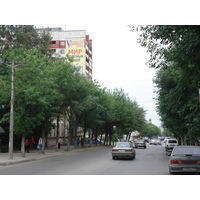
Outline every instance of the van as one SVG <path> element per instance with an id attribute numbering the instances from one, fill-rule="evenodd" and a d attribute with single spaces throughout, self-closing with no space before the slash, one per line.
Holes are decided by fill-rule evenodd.
<path id="1" fill-rule="evenodd" d="M 178 140 L 176 139 L 167 139 L 164 141 L 165 145 L 165 150 L 166 152 L 170 150 L 172 151 L 175 145 L 176 147 L 178 144 Z"/>

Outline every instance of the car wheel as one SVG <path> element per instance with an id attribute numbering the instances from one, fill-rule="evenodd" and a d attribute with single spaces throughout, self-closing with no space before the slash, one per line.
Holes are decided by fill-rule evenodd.
<path id="1" fill-rule="evenodd" d="M 112 158 L 114 161 L 116 157 L 114 156 L 112 156 Z"/>

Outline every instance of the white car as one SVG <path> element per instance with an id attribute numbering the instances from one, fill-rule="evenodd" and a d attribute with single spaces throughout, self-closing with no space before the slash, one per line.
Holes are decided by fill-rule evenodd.
<path id="1" fill-rule="evenodd" d="M 165 145 L 165 151 L 168 152 L 166 151 L 171 150 L 172 151 L 174 147 L 178 145 L 178 140 L 176 139 L 167 139 L 164 141 Z"/>

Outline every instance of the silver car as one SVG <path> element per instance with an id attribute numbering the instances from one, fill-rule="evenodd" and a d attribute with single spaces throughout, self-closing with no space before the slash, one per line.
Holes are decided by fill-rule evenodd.
<path id="1" fill-rule="evenodd" d="M 159 139 L 155 138 L 153 139 L 151 139 L 149 144 L 152 145 L 152 144 L 155 145 L 161 145 L 161 143 Z"/>
<path id="2" fill-rule="evenodd" d="M 112 151 L 112 158 L 115 159 L 119 158 L 120 157 L 124 157 L 131 158 L 133 160 L 135 158 L 136 154 L 135 150 L 133 146 L 130 142 L 117 142 L 113 148 Z"/>
<path id="3" fill-rule="evenodd" d="M 142 147 L 145 149 L 146 149 L 146 142 L 145 144 L 144 140 L 137 140 L 135 143 L 135 148 Z"/>
<path id="4" fill-rule="evenodd" d="M 200 147 L 198 146 L 175 146 L 170 156 L 169 161 L 169 172 L 170 174 L 179 173 L 196 173 L 200 174 Z"/>

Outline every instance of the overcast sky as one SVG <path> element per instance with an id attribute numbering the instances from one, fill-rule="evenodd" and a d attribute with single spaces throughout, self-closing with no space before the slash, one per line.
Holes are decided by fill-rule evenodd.
<path id="1" fill-rule="evenodd" d="M 80 30 L 84 29 L 93 41 L 93 79 L 95 79 L 99 82 L 101 86 L 110 89 L 118 88 L 118 89 L 122 88 L 133 101 L 137 101 L 138 105 L 143 108 L 146 112 L 146 120 L 152 119 L 152 123 L 158 126 L 161 125 L 158 114 L 156 112 L 156 101 L 153 99 L 157 96 L 153 91 L 157 88 L 154 88 L 152 80 L 155 75 L 155 69 L 150 68 L 146 63 L 147 63 L 149 59 L 149 55 L 144 47 L 141 47 L 137 41 L 139 34 L 135 32 L 130 31 L 130 28 L 127 27 L 126 21 L 122 24 L 112 24 L 106 23 L 105 19 L 105 23 L 97 24 L 93 22 L 87 22 L 83 25 L 79 23 L 77 24 L 64 24 L 56 25 L 52 24 L 48 25 L 40 25 L 41 27 L 44 26 L 61 26 L 65 30 Z"/>
<path id="2" fill-rule="evenodd" d="M 157 95 L 152 91 L 154 90 L 152 80 L 155 76 L 155 69 L 150 69 L 148 65 L 146 65 L 149 59 L 149 55 L 146 51 L 146 49 L 142 47 L 137 43 L 138 33 L 132 32 L 124 25 L 116 25 L 114 29 L 108 26 L 105 32 L 103 26 L 99 30 L 99 34 L 93 34 L 93 31 L 91 29 L 91 34 L 93 41 L 93 78 L 98 80 L 102 86 L 109 89 L 118 88 L 122 88 L 128 95 L 131 99 L 137 101 L 140 107 L 143 107 L 147 112 L 146 117 L 147 121 L 150 117 L 154 125 L 160 126 L 159 118 L 156 112 L 155 100 L 153 99 Z"/>
<path id="3" fill-rule="evenodd" d="M 144 47 L 141 47 L 137 40 L 139 36 L 137 32 L 131 32 L 127 25 L 125 19 L 123 23 L 119 23 L 113 22 L 113 24 L 106 20 L 109 16 L 104 14 L 104 18 L 102 18 L 102 23 L 95 23 L 95 21 L 87 21 L 83 25 L 82 23 L 68 24 L 45 24 L 42 26 L 60 26 L 66 30 L 86 30 L 86 34 L 88 34 L 93 41 L 93 79 L 95 79 L 99 82 L 101 86 L 110 89 L 118 88 L 118 89 L 122 88 L 128 95 L 133 101 L 137 101 L 139 106 L 144 108 L 146 112 L 146 120 L 152 119 L 152 123 L 158 126 L 161 125 L 158 114 L 156 112 L 156 102 L 153 98 L 157 95 L 152 91 L 154 90 L 152 80 L 155 75 L 155 69 L 150 69 L 148 65 L 146 65 L 149 59 L 149 55 Z"/>
<path id="4" fill-rule="evenodd" d="M 189 13 L 189 7 L 186 1 L 175 1 L 169 0 L 161 4 L 159 0 L 154 0 L 150 1 L 146 0 L 141 1 L 123 0 L 103 0 L 99 1 L 89 0 L 82 0 L 70 1 L 58 0 L 49 4 L 38 1 L 29 1 L 28 5 L 24 1 L 20 0 L 18 1 L 11 1 L 12 5 L 9 9 L 9 13 L 12 13 L 12 17 L 4 17 L 9 16 L 6 8 L 0 11 L 7 24 L 33 24 L 39 26 L 53 26 L 62 27 L 67 30 L 85 30 L 93 41 L 93 78 L 97 80 L 103 87 L 107 87 L 108 89 L 121 88 L 127 93 L 131 99 L 137 101 L 140 107 L 147 111 L 146 119 L 151 118 L 153 124 L 160 126 L 159 116 L 157 115 L 154 97 L 157 96 L 152 92 L 157 88 L 153 88 L 152 80 L 155 75 L 155 69 L 150 69 L 145 63 L 149 61 L 149 56 L 146 52 L 145 48 L 140 46 L 136 41 L 138 37 L 137 33 L 130 32 L 127 25 L 156 24 L 179 24 L 182 19 L 185 25 L 192 21 L 185 13 Z M 197 7 L 192 6 L 193 11 L 192 14 L 198 13 Z M 180 6 L 182 13 L 176 13 Z M 199 18 L 194 16 L 193 23 Z M 14 9 L 20 5 L 24 5 L 19 9 Z"/>

